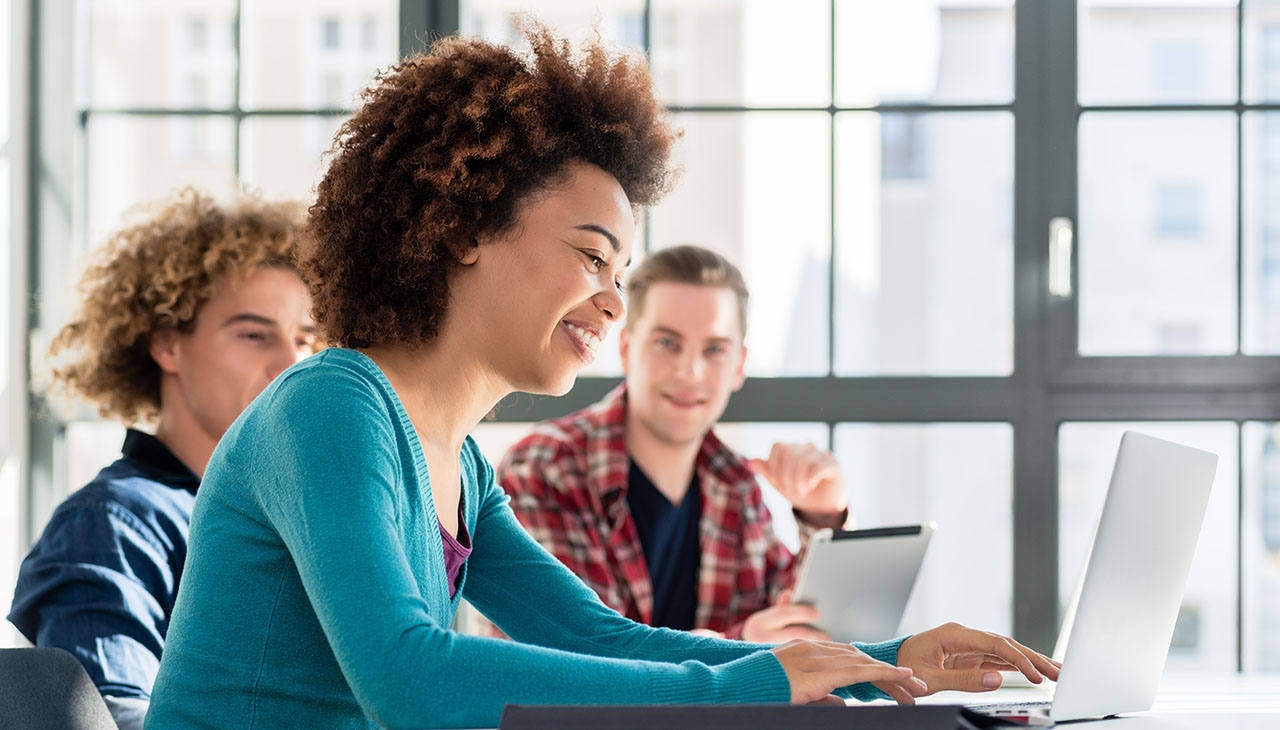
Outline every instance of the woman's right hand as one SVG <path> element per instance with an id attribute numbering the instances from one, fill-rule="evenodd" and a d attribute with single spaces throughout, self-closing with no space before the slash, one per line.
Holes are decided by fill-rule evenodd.
<path id="1" fill-rule="evenodd" d="M 914 697 L 925 694 L 928 689 L 926 683 L 913 676 L 912 669 L 896 666 L 874 659 L 851 645 L 832 642 L 819 642 L 804 640 L 794 640 L 770 649 L 781 664 L 790 683 L 792 704 L 805 704 L 826 699 L 834 689 L 858 683 L 870 682 L 901 704 L 914 704 Z"/>

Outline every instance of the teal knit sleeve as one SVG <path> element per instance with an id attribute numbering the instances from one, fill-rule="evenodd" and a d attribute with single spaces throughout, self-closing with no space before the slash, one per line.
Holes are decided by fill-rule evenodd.
<path id="1" fill-rule="evenodd" d="M 441 614 L 420 587 L 422 568 L 411 563 L 401 532 L 404 506 L 398 501 L 403 465 L 396 445 L 403 436 L 388 411 L 385 396 L 356 375 L 300 370 L 279 387 L 264 427 L 262 442 L 271 444 L 261 469 L 277 477 L 256 492 L 260 507 L 289 552 L 330 648 L 359 705 L 372 720 L 385 727 L 495 727 L 504 704 L 651 703 L 724 701 L 779 702 L 789 698 L 789 686 L 777 660 L 766 652 L 750 653 L 718 666 L 691 660 L 675 664 L 626 660 L 458 634 L 448 629 L 452 616 Z M 474 556 L 504 549 L 500 532 L 477 528 L 472 536 Z M 503 563 L 520 585 L 525 555 Z M 444 571 L 442 555 L 426 571 Z M 543 571 L 532 565 L 534 579 Z"/>
<path id="2" fill-rule="evenodd" d="M 767 650 L 770 646 L 698 636 L 686 632 L 650 627 L 627 619 L 603 603 L 594 591 L 527 534 L 507 505 L 508 497 L 498 488 L 487 489 L 481 484 L 482 497 L 464 591 L 465 598 L 507 635 L 520 642 L 601 656 L 671 662 L 693 659 L 715 665 Z"/>
<path id="3" fill-rule="evenodd" d="M 855 642 L 854 646 L 873 658 L 896 666 L 899 647 L 908 636 L 878 643 L 865 643 Z M 869 701 L 877 699 L 891 699 L 889 695 L 883 692 L 870 683 L 861 683 L 837 689 L 834 694 L 846 700 Z"/>
<path id="4" fill-rule="evenodd" d="M 602 602 L 598 595 L 526 533 L 508 506 L 509 497 L 493 483 L 491 468 L 476 449 L 473 457 L 479 459 L 481 505 L 465 594 L 468 600 L 507 635 L 525 643 L 604 656 L 674 663 L 694 659 L 714 666 L 773 648 L 769 645 L 714 638 L 640 624 L 624 617 Z M 878 660 L 894 664 L 901 639 L 875 644 L 854 645 Z M 843 688 L 837 693 L 848 699 L 868 700 L 889 697 L 868 683 Z"/>

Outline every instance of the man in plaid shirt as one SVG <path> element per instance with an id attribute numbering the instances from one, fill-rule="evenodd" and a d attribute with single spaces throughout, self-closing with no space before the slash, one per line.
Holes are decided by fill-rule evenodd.
<path id="1" fill-rule="evenodd" d="M 832 455 L 811 445 L 775 444 L 767 460 L 743 458 L 724 445 L 711 430 L 744 380 L 747 290 L 740 271 L 717 253 L 683 245 L 650 254 L 630 277 L 627 294 L 629 315 L 619 342 L 627 381 L 594 406 L 542 424 L 510 450 L 497 470 L 497 479 L 511 495 L 513 511 L 532 536 L 590 585 L 604 602 L 635 621 L 678 629 L 710 631 L 750 641 L 779 643 L 796 638 L 827 638 L 807 625 L 818 619 L 815 608 L 789 603 L 797 560 L 776 537 L 755 476 L 762 475 L 791 502 L 804 543 L 817 527 L 841 528 L 848 518 L 848 502 L 839 467 Z"/>

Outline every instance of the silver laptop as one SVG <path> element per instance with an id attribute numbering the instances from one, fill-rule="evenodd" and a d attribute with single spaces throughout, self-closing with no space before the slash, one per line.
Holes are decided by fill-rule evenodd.
<path id="1" fill-rule="evenodd" d="M 1150 709 L 1157 692 L 1206 509 L 1218 458 L 1214 454 L 1131 431 L 1124 434 L 1085 570 L 1066 617 L 1056 653 L 1062 652 L 1062 670 L 1051 702 L 1010 705 L 972 705 L 971 709 L 1039 724 L 1101 717 Z"/>

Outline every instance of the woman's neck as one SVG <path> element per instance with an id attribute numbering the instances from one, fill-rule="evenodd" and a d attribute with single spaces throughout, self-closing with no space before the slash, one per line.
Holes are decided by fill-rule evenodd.
<path id="1" fill-rule="evenodd" d="M 418 346 L 402 344 L 377 345 L 360 350 L 373 360 L 384 373 L 401 401 L 426 452 L 439 454 L 457 454 L 466 436 L 510 389 L 490 375 L 480 358 L 470 358 L 456 347 L 444 346 L 438 339 L 429 344 Z"/>

